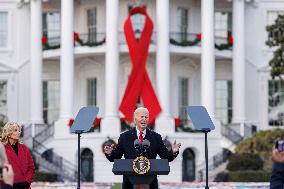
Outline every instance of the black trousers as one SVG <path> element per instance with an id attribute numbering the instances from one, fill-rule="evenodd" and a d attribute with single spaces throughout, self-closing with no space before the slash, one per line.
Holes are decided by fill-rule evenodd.
<path id="1" fill-rule="evenodd" d="M 126 176 L 123 176 L 123 180 L 122 189 L 132 189 L 134 188 L 133 185 Z M 158 189 L 158 181 L 156 176 L 150 185 L 150 189 Z"/>
<path id="2" fill-rule="evenodd" d="M 273 163 L 272 172 L 270 180 L 270 189 L 284 189 L 284 163 Z"/>

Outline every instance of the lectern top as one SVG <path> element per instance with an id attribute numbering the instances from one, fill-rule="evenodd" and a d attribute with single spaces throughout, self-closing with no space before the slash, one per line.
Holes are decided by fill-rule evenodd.
<path id="1" fill-rule="evenodd" d="M 188 116 L 189 116 L 193 124 L 193 125 L 196 130 L 204 130 L 208 131 L 216 129 L 205 107 L 203 106 L 188 106 L 187 109 Z"/>
<path id="2" fill-rule="evenodd" d="M 81 133 L 88 132 L 93 125 L 94 122 L 99 111 L 99 108 L 94 106 L 87 106 L 89 107 L 85 107 L 81 108 L 75 119 L 73 125 L 72 123 L 71 132 L 74 133 Z"/>

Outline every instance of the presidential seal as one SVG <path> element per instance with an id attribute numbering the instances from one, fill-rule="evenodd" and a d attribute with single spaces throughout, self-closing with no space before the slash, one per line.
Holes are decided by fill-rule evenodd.
<path id="1" fill-rule="evenodd" d="M 136 171 L 136 173 L 141 175 L 144 174 L 148 173 L 150 169 L 150 160 L 143 156 L 141 156 L 137 157 L 137 158 L 133 160 L 133 169 L 135 173 Z"/>

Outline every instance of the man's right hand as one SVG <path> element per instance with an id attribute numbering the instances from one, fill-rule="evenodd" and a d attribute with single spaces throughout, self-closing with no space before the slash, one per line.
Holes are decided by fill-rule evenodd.
<path id="1" fill-rule="evenodd" d="M 110 145 L 112 146 L 107 146 L 107 144 L 104 148 L 104 153 L 107 153 L 105 154 L 110 155 L 112 152 L 114 148 L 114 144 Z"/>

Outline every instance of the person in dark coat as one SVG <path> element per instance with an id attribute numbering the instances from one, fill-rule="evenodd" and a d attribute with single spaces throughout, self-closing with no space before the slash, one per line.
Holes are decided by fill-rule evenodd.
<path id="1" fill-rule="evenodd" d="M 278 149 L 274 147 L 272 151 L 272 158 L 271 158 L 273 162 L 272 173 L 270 179 L 270 189 L 284 189 L 284 153 L 283 151 L 279 151 Z"/>
<path id="2" fill-rule="evenodd" d="M 170 152 L 163 143 L 161 135 L 147 128 L 149 117 L 149 113 L 147 108 L 141 107 L 135 110 L 134 115 L 134 123 L 136 127 L 132 129 L 121 134 L 118 140 L 117 146 L 113 145 L 104 147 L 104 151 L 107 159 L 112 162 L 116 159 L 120 159 L 124 155 L 124 159 L 135 159 L 138 155 L 133 145 L 135 140 L 138 139 L 142 142 L 142 141 L 147 139 L 151 143 L 149 148 L 144 155 L 146 157 L 149 159 L 156 159 L 157 155 L 159 155 L 161 159 L 168 159 L 168 161 L 173 161 L 178 155 L 181 144 L 174 141 Z M 124 175 L 123 180 L 123 189 L 132 189 L 133 186 L 128 179 Z M 154 180 L 150 185 L 150 189 L 158 189 L 158 181 L 156 176 Z"/>
<path id="3" fill-rule="evenodd" d="M 14 172 L 14 180 L 13 189 L 30 189 L 30 186 L 32 182 L 33 177 L 35 173 L 35 168 L 33 160 L 31 155 L 27 147 L 20 141 L 21 127 L 15 122 L 8 122 L 3 128 L 1 139 L 1 141 L 4 145 L 9 163 L 11 164 Z"/>

